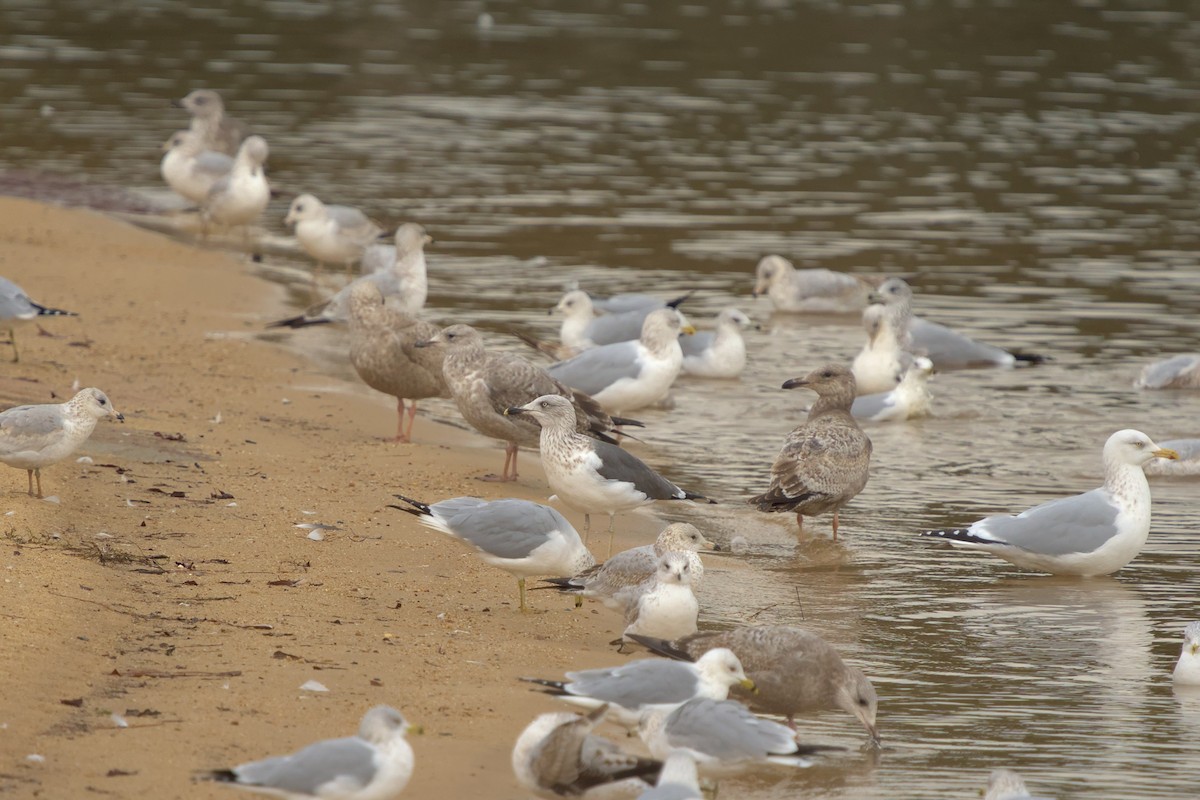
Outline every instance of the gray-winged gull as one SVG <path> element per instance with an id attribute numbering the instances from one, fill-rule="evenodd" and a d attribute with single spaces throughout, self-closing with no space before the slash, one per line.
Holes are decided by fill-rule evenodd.
<path id="1" fill-rule="evenodd" d="M 639 585 L 619 591 L 615 599 L 624 605 L 625 626 L 622 639 L 632 641 L 631 636 L 636 635 L 667 639 L 679 638 L 696 632 L 699 606 L 692 587 L 690 566 L 685 553 L 668 552 L 658 560 L 655 576 Z"/>
<path id="2" fill-rule="evenodd" d="M 1014 771 L 1006 769 L 995 769 L 990 774 L 983 800 L 1054 800 L 1044 796 L 1031 796 L 1022 777 Z"/>
<path id="3" fill-rule="evenodd" d="M 542 714 L 526 727 L 517 739 L 512 754 L 512 767 L 518 782 L 527 790 L 542 798 L 591 796 L 591 791 L 608 787 L 613 791 L 628 789 L 630 798 L 650 786 L 646 783 L 657 778 L 662 766 L 659 761 L 627 753 L 615 744 L 593 733 L 594 727 L 604 715 L 605 709 L 601 707 L 583 716 L 564 712 Z"/>
<path id="4" fill-rule="evenodd" d="M 753 296 L 767 294 L 776 310 L 784 312 L 845 313 L 859 311 L 866 305 L 870 284 L 859 277 L 826 269 L 812 269 L 796 270 L 791 262 L 779 255 L 767 255 L 758 262 Z"/>
<path id="5" fill-rule="evenodd" d="M 109 415 L 123 422 L 124 416 L 117 412 L 105 394 L 97 388 L 87 388 L 80 391 L 70 400 L 61 404 L 26 405 L 10 408 L 0 414 L 0 462 L 27 471 L 29 480 L 28 493 L 34 497 L 34 480 L 36 476 L 38 498 L 43 497 L 40 479 L 40 469 L 58 462 L 73 454 L 91 435 L 98 420 Z"/>
<path id="6" fill-rule="evenodd" d="M 410 442 L 419 400 L 434 397 L 449 397 L 450 393 L 443 377 L 440 354 L 437 350 L 417 348 L 415 343 L 435 336 L 440 329 L 435 325 L 422 321 L 400 309 L 388 306 L 376 286 L 369 282 L 355 282 L 350 297 L 350 362 L 361 379 L 372 388 L 395 397 L 397 401 L 398 428 L 393 442 Z M 406 399 L 411 401 L 405 426 Z"/>
<path id="7" fill-rule="evenodd" d="M 886 392 L 861 395 L 854 399 L 850 412 L 855 418 L 879 422 L 886 421 L 900 421 L 928 415 L 932 401 L 932 396 L 928 389 L 927 382 L 933 371 L 932 361 L 922 356 L 913 358 L 896 387 Z"/>
<path id="8" fill-rule="evenodd" d="M 683 355 L 682 370 L 685 374 L 713 378 L 735 378 L 740 376 L 746 365 L 746 346 L 741 332 L 743 328 L 756 327 L 749 317 L 736 308 L 728 308 L 721 311 L 717 318 L 715 331 L 700 331 L 694 334 L 682 336 L 679 340 Z"/>
<path id="9" fill-rule="evenodd" d="M 243 141 L 237 152 L 231 171 L 215 183 L 201 205 L 201 215 L 205 234 L 213 223 L 225 226 L 245 226 L 255 221 L 266 208 L 270 200 L 270 189 L 263 167 L 269 155 L 269 147 L 261 136 L 250 136 Z"/>
<path id="10" fill-rule="evenodd" d="M 482 434 L 506 442 L 506 458 L 501 476 L 488 478 L 509 481 L 518 479 L 516 460 L 519 446 L 537 447 L 542 434 L 536 422 L 507 414 L 511 407 L 548 395 L 561 396 L 567 409 L 568 425 L 572 430 L 613 441 L 610 435 L 617 424 L 640 424 L 635 421 L 609 417 L 592 398 L 557 381 L 539 367 L 515 355 L 485 351 L 482 335 L 470 326 L 458 324 L 444 329 L 432 338 L 417 343 L 416 347 L 435 347 L 443 351 L 443 375 L 463 418 Z"/>
<path id="11" fill-rule="evenodd" d="M 589 296 L 595 310 L 603 313 L 614 314 L 630 311 L 651 310 L 665 306 L 675 307 L 691 296 L 691 292 L 670 300 L 664 300 L 654 295 L 643 293 L 621 293 L 605 297 Z"/>
<path id="12" fill-rule="evenodd" d="M 289 755 L 273 757 L 214 772 L 208 776 L 213 780 L 253 792 L 296 800 L 384 800 L 395 797 L 405 788 L 412 774 L 414 762 L 413 751 L 404 736 L 413 729 L 398 710 L 381 704 L 371 709 L 363 716 L 356 736 L 320 741 Z"/>
<path id="13" fill-rule="evenodd" d="M 13 349 L 13 363 L 19 362 L 19 353 L 15 339 L 15 329 L 39 317 L 50 316 L 78 316 L 75 312 L 45 306 L 33 301 L 20 286 L 8 279 L 0 277 L 0 329 L 7 329 L 9 336 L 9 343 Z"/>
<path id="14" fill-rule="evenodd" d="M 302 314 L 269 323 L 268 328 L 280 327 L 299 328 L 347 321 L 349 317 L 349 297 L 355 286 L 365 283 L 373 284 L 390 305 L 414 315 L 424 307 L 428 292 L 427 267 L 424 246 L 432 241 L 423 227 L 415 223 L 405 223 L 396 230 L 394 246 L 375 246 L 389 248 L 390 256 L 381 256 L 378 261 L 380 268 L 357 278 L 326 300 L 311 306 Z"/>
<path id="15" fill-rule="evenodd" d="M 1176 452 L 1157 446 L 1146 433 L 1126 428 L 1111 435 L 1103 448 L 1105 474 L 1104 485 L 1086 493 L 1043 503 L 1014 516 L 1005 514 L 988 517 L 965 528 L 930 530 L 922 534 L 957 544 L 984 550 L 1024 568 L 1053 574 L 1091 576 L 1109 574 L 1118 570 L 1137 556 L 1147 540 L 1151 521 L 1151 494 L 1142 466 L 1154 458 L 1176 459 Z"/>
<path id="16" fill-rule="evenodd" d="M 862 322 L 868 338 L 852 363 L 857 392 L 866 395 L 888 392 L 902 380 L 913 360 L 911 330 L 911 289 L 900 279 L 889 279 L 869 295 L 871 303 L 862 313 Z"/>
<path id="17" fill-rule="evenodd" d="M 160 172 L 164 180 L 170 188 L 185 199 L 198 204 L 203 202 L 214 184 L 232 170 L 233 158 L 222 152 L 205 149 L 202 137 L 194 132 L 185 130 L 176 132 L 163 146 L 164 155 L 160 163 Z"/>
<path id="18" fill-rule="evenodd" d="M 1173 680 L 1176 685 L 1200 686 L 1200 621 L 1189 622 L 1184 631 L 1184 639 L 1181 652 L 1173 671 Z"/>
<path id="19" fill-rule="evenodd" d="M 531 416 L 541 427 L 539 444 L 542 465 L 551 489 L 567 505 L 585 514 L 585 536 L 590 530 L 590 514 L 604 513 L 609 515 L 610 552 L 615 513 L 636 508 L 656 500 L 704 500 L 710 503 L 715 501 L 680 488 L 657 473 L 635 456 L 616 446 L 579 434 L 573 422 L 574 413 L 569 401 L 556 395 L 541 396 L 524 405 L 507 408 L 506 414 L 511 417 Z"/>
<path id="20" fill-rule="evenodd" d="M 693 589 L 700 585 L 705 570 L 697 551 L 714 547 L 695 526 L 689 523 L 672 523 L 661 531 L 653 544 L 628 549 L 569 578 L 554 579 L 550 581 L 559 590 L 586 598 L 599 599 L 604 605 L 619 611 L 624 605 L 616 599 L 618 592 L 652 579 L 656 573 L 659 559 L 668 552 L 682 552 L 689 561 Z"/>
<path id="21" fill-rule="evenodd" d="M 846 664 L 837 650 L 817 634 L 795 626 L 777 625 L 740 627 L 725 631 L 705 631 L 671 642 L 635 636 L 633 640 L 664 656 L 694 661 L 713 648 L 723 647 L 732 650 L 739 658 L 747 675 L 756 685 L 758 692 L 740 697 L 758 712 L 783 715 L 794 729 L 794 717 L 825 710 L 842 710 L 857 719 L 874 742 L 879 740 L 877 722 L 878 696 L 870 680 L 857 668 Z"/>
<path id="22" fill-rule="evenodd" d="M 737 657 L 727 648 L 715 648 L 693 663 L 654 658 L 636 660 L 615 667 L 566 672 L 566 682 L 526 677 L 519 679 L 546 687 L 543 691 L 572 705 L 591 710 L 607 703 L 609 720 L 628 728 L 636 728 L 641 710 L 650 705 L 682 703 L 695 697 L 707 697 L 720 700 L 726 699 L 732 686 L 737 685 L 748 691 L 754 691 L 754 682 L 747 678 Z"/>
<path id="23" fill-rule="evenodd" d="M 638 733 L 656 758 L 665 758 L 669 753 L 681 751 L 694 758 L 701 775 L 716 777 L 733 774 L 768 762 L 796 767 L 810 767 L 811 761 L 803 756 L 831 748 L 798 744 L 793 729 L 778 723 L 756 716 L 738 701 L 696 698 L 677 706 L 656 706 L 643 710 Z"/>
<path id="24" fill-rule="evenodd" d="M 1200 476 L 1200 438 L 1170 440 L 1160 443 L 1162 448 L 1175 451 L 1178 457 L 1174 460 L 1157 460 L 1147 463 L 1144 468 L 1146 474 L 1152 476 L 1181 477 L 1191 477 Z"/>
<path id="25" fill-rule="evenodd" d="M 520 610 L 526 610 L 525 591 L 527 577 L 572 575 L 593 565 L 594 559 L 571 524 L 555 509 L 526 500 L 510 498 L 490 501 L 469 497 L 452 498 L 430 505 L 399 495 L 394 496 L 413 507 L 390 506 L 416 516 L 423 525 L 453 537 L 475 548 L 482 560 L 517 577 Z"/>
<path id="26" fill-rule="evenodd" d="M 639 338 L 595 347 L 585 350 L 573 358 L 548 366 L 547 372 L 562 383 L 587 393 L 611 413 L 633 411 L 659 402 L 665 398 L 682 367 L 683 355 L 678 339 L 681 332 L 694 333 L 694 328 L 684 323 L 681 315 L 674 308 L 652 310 L 646 317 Z"/>
<path id="27" fill-rule="evenodd" d="M 680 751 L 669 752 L 663 763 L 662 771 L 654 788 L 650 789 L 638 796 L 637 800 L 703 800 L 703 795 L 700 788 L 696 761 L 690 754 Z"/>
<path id="28" fill-rule="evenodd" d="M 1134 383 L 1134 388 L 1155 390 L 1162 389 L 1200 389 L 1200 354 L 1180 354 L 1165 360 L 1147 365 Z"/>
<path id="29" fill-rule="evenodd" d="M 829 364 L 811 372 L 803 378 L 792 379 L 783 384 L 783 389 L 806 388 L 818 393 L 818 400 L 811 408 L 806 422 L 793 430 L 788 436 L 772 467 L 770 489 L 748 501 L 764 512 L 795 512 L 799 528 L 803 529 L 803 517 L 833 512 L 832 539 L 837 540 L 839 510 L 862 491 L 867 484 L 872 444 L 849 411 L 855 395 L 855 379 L 851 371 L 839 365 Z"/>
<path id="30" fill-rule="evenodd" d="M 564 315 L 560 331 L 560 339 L 562 346 L 577 353 L 589 348 L 637 339 L 641 334 L 645 319 L 652 311 L 666 307 L 674 308 L 688 298 L 688 294 L 670 301 L 641 301 L 627 304 L 631 307 L 597 316 L 593 302 L 589 295 L 581 290 L 573 290 L 566 293 L 552 311 Z"/>
<path id="31" fill-rule="evenodd" d="M 319 264 L 339 264 L 348 268 L 363 257 L 364 251 L 383 234 L 383 229 L 358 208 L 342 205 L 326 204 L 311 194 L 302 194 L 293 200 L 285 218 L 285 224 L 294 226 L 295 236 L 305 250 Z"/>
<path id="32" fill-rule="evenodd" d="M 184 108 L 191 116 L 190 131 L 198 135 L 204 148 L 233 156 L 248 134 L 248 127 L 244 122 L 225 113 L 223 100 L 217 92 L 209 89 L 196 89 L 183 98 L 172 102 L 174 106 Z"/>

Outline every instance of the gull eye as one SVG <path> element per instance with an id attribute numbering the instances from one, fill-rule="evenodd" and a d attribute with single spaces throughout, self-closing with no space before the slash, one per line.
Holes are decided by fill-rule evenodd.
<path id="1" fill-rule="evenodd" d="M 105 398 L 98 398 L 98 403 L 102 406 L 106 405 L 106 401 L 107 402 Z"/>
<path id="2" fill-rule="evenodd" d="M 1132 445 L 1138 449 L 1143 449 L 1145 445 L 1144 441 L 1138 440 L 1133 440 Z"/>
<path id="3" fill-rule="evenodd" d="M 549 408 L 550 404 L 548 401 L 543 401 L 539 405 L 543 408 Z"/>
<path id="4" fill-rule="evenodd" d="M 860 697 L 857 702 L 859 706 L 864 707 L 869 706 L 869 702 L 864 698 Z"/>

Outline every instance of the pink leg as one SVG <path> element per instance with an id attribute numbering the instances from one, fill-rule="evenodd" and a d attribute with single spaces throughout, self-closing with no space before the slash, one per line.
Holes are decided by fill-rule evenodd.
<path id="1" fill-rule="evenodd" d="M 411 441 L 412 430 L 417 413 L 417 401 L 413 400 L 409 410 L 409 421 L 406 429 L 405 436 L 405 441 Z"/>
<path id="2" fill-rule="evenodd" d="M 838 526 L 839 522 L 838 517 L 838 513 L 839 512 L 835 511 L 833 516 L 832 527 L 833 537 L 833 541 L 836 542 L 838 535 Z"/>
<path id="3" fill-rule="evenodd" d="M 515 481 L 517 478 L 516 461 L 518 446 L 515 442 L 509 442 L 506 447 L 504 467 L 500 476 L 492 474 L 483 476 L 480 480 L 495 482 L 502 482 Z"/>
<path id="4" fill-rule="evenodd" d="M 398 422 L 396 435 L 391 441 L 394 443 L 405 443 L 410 440 L 404 429 L 405 404 L 403 398 L 397 398 L 397 408 Z"/>
<path id="5" fill-rule="evenodd" d="M 803 516 L 801 513 L 797 513 L 796 516 L 798 527 L 801 530 L 803 530 Z"/>

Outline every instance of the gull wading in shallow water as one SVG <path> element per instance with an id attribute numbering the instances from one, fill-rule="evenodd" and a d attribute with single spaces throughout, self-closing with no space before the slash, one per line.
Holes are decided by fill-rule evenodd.
<path id="1" fill-rule="evenodd" d="M 1200 389 L 1200 354 L 1182 354 L 1146 366 L 1134 384 L 1135 388 L 1152 390 L 1169 389 Z"/>
<path id="2" fill-rule="evenodd" d="M 756 298 L 766 293 L 776 310 L 783 312 L 842 313 L 859 311 L 865 306 L 870 288 L 868 283 L 855 276 L 826 269 L 812 269 L 796 270 L 791 262 L 779 255 L 769 255 L 762 258 L 757 265 L 753 294 Z"/>
<path id="3" fill-rule="evenodd" d="M 1176 685 L 1196 686 L 1200 687 L 1200 622 L 1190 622 L 1185 629 L 1182 650 L 1173 672 L 1173 679 Z"/>
<path id="4" fill-rule="evenodd" d="M 341 205 L 326 204 L 311 194 L 303 194 L 294 199 L 285 218 L 285 224 L 294 226 L 296 237 L 304 249 L 319 264 L 341 264 L 348 268 L 363 257 L 365 250 L 382 235 L 383 229 L 357 208 Z"/>
<path id="5" fill-rule="evenodd" d="M 1102 450 L 1105 472 L 1104 485 L 1086 493 L 1047 502 L 1016 515 L 996 515 L 979 521 L 966 528 L 930 530 L 923 534 L 956 544 L 984 550 L 1026 569 L 1060 575 L 1097 576 L 1115 572 L 1135 558 L 1147 541 L 1151 520 L 1151 497 L 1143 466 L 1154 458 L 1177 459 L 1176 452 L 1158 446 L 1146 434 L 1136 430 L 1127 429 L 1111 434 Z"/>
<path id="6" fill-rule="evenodd" d="M 717 319 L 714 331 L 703 331 L 680 337 L 679 341 L 683 354 L 682 371 L 686 374 L 700 377 L 729 379 L 739 377 L 746 366 L 746 345 L 741 332 L 743 328 L 758 328 L 746 315 L 736 308 L 728 308 L 721 311 Z"/>
<path id="7" fill-rule="evenodd" d="M 596 302 L 583 290 L 573 290 L 566 293 L 550 313 L 559 312 L 564 316 L 559 335 L 562 346 L 577 353 L 585 349 L 639 339 L 646 317 L 654 310 L 666 307 L 675 308 L 688 298 L 689 294 L 667 302 L 648 296 L 626 296 L 624 303 L 615 298 L 611 307 L 603 301 Z M 595 312 L 603 305 L 607 313 L 598 317 Z"/>

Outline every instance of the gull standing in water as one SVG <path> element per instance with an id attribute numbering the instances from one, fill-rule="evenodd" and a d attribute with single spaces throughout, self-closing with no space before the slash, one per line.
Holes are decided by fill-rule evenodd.
<path id="1" fill-rule="evenodd" d="M 1176 685 L 1200 686 L 1200 622 L 1190 622 L 1184 630 L 1184 640 L 1181 653 L 1173 671 L 1173 680 Z"/>
<path id="2" fill-rule="evenodd" d="M 717 318 L 715 331 L 703 331 L 681 337 L 679 341 L 683 354 L 682 370 L 685 374 L 711 378 L 735 378 L 740 376 L 746 365 L 746 346 L 741 332 L 743 328 L 757 327 L 748 317 L 736 308 L 728 308 L 721 311 Z"/>
<path id="3" fill-rule="evenodd" d="M 572 290 L 565 294 L 550 313 L 558 312 L 564 316 L 559 335 L 562 346 L 577 353 L 590 348 L 638 339 L 641 334 L 646 317 L 653 311 L 666 307 L 674 308 L 687 299 L 687 295 L 666 302 L 642 295 L 638 300 L 619 302 L 606 308 L 607 313 L 601 316 L 596 315 L 597 304 L 583 290 Z"/>
<path id="4" fill-rule="evenodd" d="M 9 336 L 9 343 L 13 349 L 13 363 L 19 362 L 19 353 L 15 339 L 15 331 L 17 327 L 40 317 L 51 316 L 78 316 L 75 312 L 45 306 L 31 300 L 22 288 L 8 279 L 0 277 L 0 329 L 7 329 Z"/>
<path id="5" fill-rule="evenodd" d="M 933 398 L 928 389 L 927 382 L 933 371 L 932 361 L 922 356 L 914 357 L 896 386 L 889 392 L 860 395 L 854 399 L 850 412 L 855 418 L 878 422 L 889 421 L 900 421 L 928 415 Z"/>
<path id="6" fill-rule="evenodd" d="M 322 264 L 342 264 L 349 270 L 353 264 L 362 258 L 366 249 L 382 235 L 383 229 L 357 208 L 341 205 L 326 204 L 311 194 L 302 194 L 293 200 L 284 221 L 294 227 L 296 237 L 304 249 L 318 264 L 318 270 Z"/>
<path id="7" fill-rule="evenodd" d="M 866 304 L 870 286 L 867 282 L 855 276 L 826 269 L 814 269 L 796 270 L 791 262 L 779 255 L 769 255 L 762 258 L 756 266 L 756 278 L 753 294 L 756 298 L 766 293 L 777 311 L 785 312 L 846 313 L 860 311 Z"/>
<path id="8" fill-rule="evenodd" d="M 550 487 L 566 505 L 585 514 L 585 538 L 590 529 L 590 514 L 605 513 L 609 515 L 609 550 L 610 554 L 615 513 L 636 508 L 656 500 L 704 500 L 710 503 L 716 502 L 703 496 L 683 490 L 657 473 L 635 456 L 614 445 L 592 439 L 577 432 L 570 400 L 556 395 L 541 396 L 524 405 L 511 407 L 504 413 L 511 417 L 531 416 L 541 428 L 539 444 L 541 460 Z"/>
<path id="9" fill-rule="evenodd" d="M 1138 555 L 1147 540 L 1151 521 L 1151 497 L 1143 466 L 1154 458 L 1177 459 L 1176 452 L 1158 446 L 1146 434 L 1136 430 L 1127 429 L 1111 434 L 1102 450 L 1105 472 L 1104 485 L 1086 493 L 1047 502 L 1016 515 L 996 515 L 976 522 L 966 528 L 931 530 L 923 533 L 956 544 L 984 550 L 1026 569 L 1060 575 L 1097 576 L 1116 572 Z"/>

